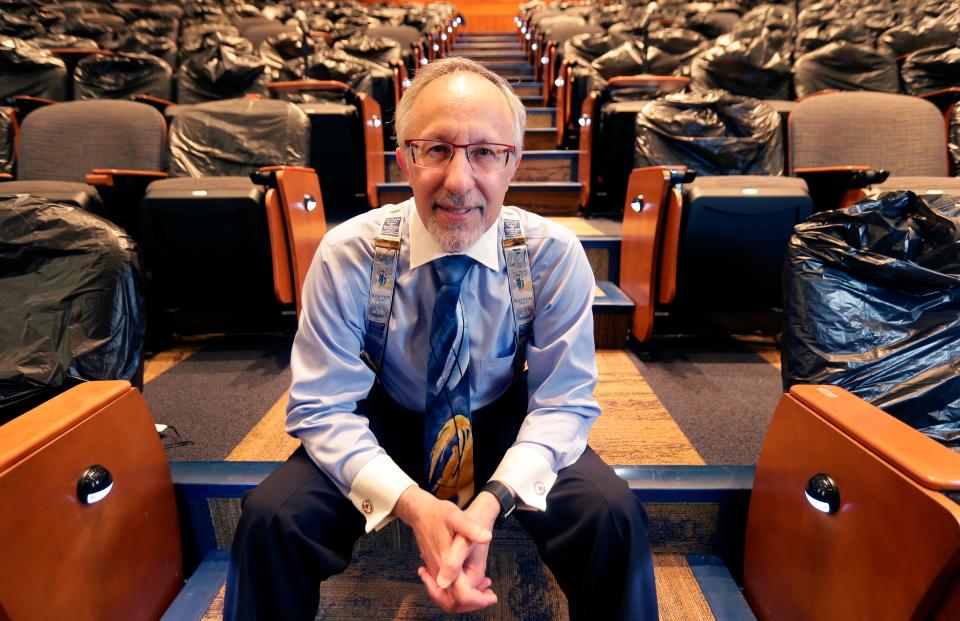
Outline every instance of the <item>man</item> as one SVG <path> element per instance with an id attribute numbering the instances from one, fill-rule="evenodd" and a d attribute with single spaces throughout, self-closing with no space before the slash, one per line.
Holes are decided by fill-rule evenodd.
<path id="1" fill-rule="evenodd" d="M 525 108 L 505 81 L 471 60 L 451 58 L 421 68 L 397 111 L 398 161 L 413 187 L 413 200 L 365 213 L 330 231 L 322 242 L 305 283 L 303 310 L 292 354 L 287 429 L 303 446 L 246 499 L 233 548 L 225 611 L 226 619 L 313 619 L 317 611 L 320 581 L 347 568 L 355 539 L 398 518 L 413 529 L 424 565 L 417 571 L 430 597 L 447 612 L 465 612 L 496 604 L 485 562 L 495 520 L 512 511 L 531 535 L 568 598 L 572 619 L 654 619 L 657 615 L 652 566 L 646 539 L 646 515 L 626 485 L 585 443 L 599 408 L 592 395 L 597 379 L 592 329 L 593 276 L 579 241 L 569 231 L 534 215 L 501 204 L 518 165 L 525 126 Z"/>

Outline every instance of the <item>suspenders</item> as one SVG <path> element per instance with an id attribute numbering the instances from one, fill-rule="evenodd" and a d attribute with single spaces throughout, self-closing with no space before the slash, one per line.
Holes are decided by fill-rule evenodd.
<path id="1" fill-rule="evenodd" d="M 363 349 L 360 354 L 361 358 L 379 379 L 387 335 L 400 250 L 400 242 L 403 220 L 402 206 L 393 206 L 384 219 L 379 235 L 375 239 L 373 264 L 367 310 Z"/>
<path id="2" fill-rule="evenodd" d="M 403 220 L 402 206 L 393 206 L 388 213 L 375 240 L 374 255 L 363 347 L 360 357 L 375 373 L 379 379 L 384 355 L 400 251 L 400 238 Z M 513 368 L 515 377 L 522 372 L 526 363 L 526 346 L 531 336 L 535 311 L 535 303 L 529 259 L 525 237 L 519 213 L 515 207 L 503 207 L 501 212 L 502 236 L 502 248 L 506 266 L 513 311 L 516 345 Z"/>

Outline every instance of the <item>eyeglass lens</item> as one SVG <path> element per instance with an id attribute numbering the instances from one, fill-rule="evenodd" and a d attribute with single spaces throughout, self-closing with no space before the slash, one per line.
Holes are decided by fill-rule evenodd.
<path id="1" fill-rule="evenodd" d="M 479 143 L 462 146 L 440 141 L 424 140 L 410 140 L 414 164 L 426 167 L 443 167 L 452 159 L 457 148 L 464 148 L 469 162 L 473 168 L 479 172 L 491 172 L 501 170 L 506 167 L 509 160 L 510 149 L 502 145 L 483 143 Z"/>

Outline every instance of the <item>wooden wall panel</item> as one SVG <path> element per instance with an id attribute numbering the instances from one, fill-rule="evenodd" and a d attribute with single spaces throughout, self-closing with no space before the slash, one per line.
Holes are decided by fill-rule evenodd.
<path id="1" fill-rule="evenodd" d="M 458 0 L 453 2 L 466 20 L 466 27 L 465 32 L 515 32 L 516 28 L 512 20 L 518 12 L 519 0 L 486 0 L 473 2 L 464 0 Z M 407 0 L 385 0 L 392 4 L 401 4 Z M 369 4 L 375 0 L 364 0 Z"/>

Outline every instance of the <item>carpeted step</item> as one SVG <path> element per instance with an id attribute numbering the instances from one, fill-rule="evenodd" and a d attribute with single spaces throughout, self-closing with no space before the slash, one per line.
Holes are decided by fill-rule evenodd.
<path id="1" fill-rule="evenodd" d="M 550 150 L 556 148 L 556 127 L 528 127 L 525 135 L 524 146 L 525 151 L 540 150 Z"/>
<path id="2" fill-rule="evenodd" d="M 523 81 L 521 82 L 511 82 L 514 92 L 519 96 L 536 96 L 542 98 L 543 92 L 543 83 L 539 81 Z"/>
<path id="3" fill-rule="evenodd" d="M 504 200 L 505 204 L 514 205 L 545 216 L 570 216 L 579 214 L 582 183 L 569 182 L 514 182 L 510 184 Z M 378 203 L 383 204 L 398 203 L 411 197 L 412 193 L 410 186 L 405 182 L 377 183 Z"/>
<path id="4" fill-rule="evenodd" d="M 450 55 L 467 57 L 480 62 L 495 61 L 510 63 L 528 64 L 528 55 L 521 50 L 506 49 L 480 49 L 463 46 L 458 46 Z"/>
<path id="5" fill-rule="evenodd" d="M 396 567 L 392 554 L 386 563 L 373 562 L 360 573 L 359 562 L 352 565 L 343 573 L 320 585 L 321 602 L 316 621 L 355 621 L 358 617 L 373 621 L 442 620 L 455 618 L 441 612 L 426 595 L 419 580 L 406 577 L 417 558 L 401 558 L 403 574 L 391 574 Z M 660 619 L 664 621 L 700 621 L 754 619 L 742 594 L 727 570 L 715 557 L 704 555 L 654 555 L 654 570 Z M 523 565 L 537 563 L 523 553 L 505 563 L 492 552 L 489 562 L 491 575 L 504 568 L 511 572 L 505 579 L 495 580 L 492 589 L 500 596 L 497 604 L 485 610 L 455 617 L 464 621 L 483 620 L 544 619 L 559 621 L 569 619 L 565 597 L 547 568 L 536 569 L 544 574 L 545 584 L 537 584 L 538 590 L 523 588 L 520 575 L 528 576 Z M 220 621 L 223 617 L 224 588 L 222 586 L 201 617 L 201 621 Z"/>
<path id="6" fill-rule="evenodd" d="M 594 302 L 593 306 L 595 347 L 603 349 L 625 348 L 635 306 L 634 302 L 615 285 L 609 281 L 598 281 L 596 285 Z"/>
<path id="7" fill-rule="evenodd" d="M 528 131 L 532 128 L 542 129 L 545 128 L 551 128 L 555 130 L 556 126 L 556 118 L 557 116 L 556 107 L 527 107 L 527 125 Z M 545 148 L 553 149 L 557 145 L 555 145 Z M 527 146 L 528 149 L 532 147 Z"/>

